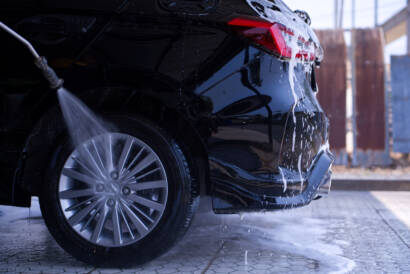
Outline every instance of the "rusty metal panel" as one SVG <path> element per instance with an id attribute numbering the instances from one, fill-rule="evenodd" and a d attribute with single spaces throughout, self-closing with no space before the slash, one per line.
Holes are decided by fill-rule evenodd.
<path id="1" fill-rule="evenodd" d="M 392 100 L 393 122 L 393 149 L 395 152 L 406 153 L 410 153 L 410 117 L 409 113 L 410 107 L 410 56 L 393 56 L 391 59 L 392 87 Z"/>
<path id="2" fill-rule="evenodd" d="M 330 145 L 333 152 L 339 157 L 336 158 L 345 158 L 346 142 L 346 72 L 347 52 L 344 38 L 344 34 L 342 30 L 317 30 L 316 33 L 325 51 L 325 58 L 321 66 L 317 71 L 317 78 L 319 89 L 318 98 L 323 108 L 327 114 L 330 120 Z M 344 162 L 344 160 L 339 161 Z"/>
<path id="3" fill-rule="evenodd" d="M 377 165 L 386 163 L 386 145 L 385 84 L 384 59 L 382 33 L 380 29 L 359 29 L 354 31 L 355 47 L 356 79 L 356 110 L 357 150 L 357 160 L 358 164 L 371 165 Z"/>

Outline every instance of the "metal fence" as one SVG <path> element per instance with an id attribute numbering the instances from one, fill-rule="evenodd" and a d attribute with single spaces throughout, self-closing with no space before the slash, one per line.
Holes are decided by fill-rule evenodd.
<path id="1" fill-rule="evenodd" d="M 388 111 L 385 84 L 385 69 L 383 47 L 383 34 L 380 29 L 367 29 L 356 29 L 351 33 L 352 41 L 349 54 L 348 55 L 343 30 L 321 30 L 316 32 L 325 50 L 326 57 L 318 73 L 318 83 L 320 91 L 318 97 L 320 102 L 330 118 L 330 144 L 337 157 L 336 164 L 346 165 L 348 161 L 346 145 L 347 129 L 351 130 L 353 135 L 351 157 L 351 164 L 358 166 L 387 165 L 391 162 L 389 154 L 388 122 L 387 115 Z M 351 96 L 352 106 L 352 114 L 351 119 L 347 119 L 346 104 L 347 94 Z M 346 93 L 348 83 L 351 88 L 351 93 Z M 346 78 L 350 70 L 351 79 Z"/>
<path id="2" fill-rule="evenodd" d="M 346 64 L 347 58 L 347 50 L 343 30 L 318 30 L 316 33 L 325 51 L 326 56 L 319 70 L 317 70 L 317 77 L 319 89 L 318 98 L 321 103 L 331 122 L 329 131 L 330 135 L 330 144 L 333 152 L 336 156 L 336 163 L 342 165 L 347 164 L 346 141 L 346 94 L 347 84 L 346 80 L 347 74 L 347 68 Z"/>
<path id="3" fill-rule="evenodd" d="M 406 153 L 410 153 L 410 56 L 393 56 L 391 59 L 391 66 L 392 106 L 392 110 L 393 148 L 393 152 Z"/>

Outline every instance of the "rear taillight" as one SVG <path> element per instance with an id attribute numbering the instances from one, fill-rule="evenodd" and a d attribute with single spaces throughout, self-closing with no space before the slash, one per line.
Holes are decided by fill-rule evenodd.
<path id="1" fill-rule="evenodd" d="M 296 52 L 296 58 L 307 61 L 313 61 L 316 59 L 314 42 L 306 39 L 300 35 L 296 38 L 295 33 L 292 29 L 288 28 L 282 24 L 274 22 L 260 21 L 242 18 L 236 18 L 228 22 L 228 25 L 232 27 L 243 36 L 267 50 L 282 58 L 291 59 L 293 51 L 294 49 Z"/>

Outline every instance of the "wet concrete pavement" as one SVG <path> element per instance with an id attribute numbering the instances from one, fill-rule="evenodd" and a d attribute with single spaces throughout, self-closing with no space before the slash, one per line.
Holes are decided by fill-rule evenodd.
<path id="1" fill-rule="evenodd" d="M 282 212 L 253 214 L 216 216 L 209 213 L 199 213 L 192 227 L 184 239 L 174 248 L 159 258 L 145 265 L 131 269 L 101 269 L 86 265 L 72 258 L 57 245 L 46 229 L 36 202 L 30 210 L 10 207 L 0 207 L 0 272 L 43 273 L 214 273 L 370 273 L 410 273 L 410 192 L 358 192 L 334 191 L 328 198 L 313 202 L 307 207 Z"/>

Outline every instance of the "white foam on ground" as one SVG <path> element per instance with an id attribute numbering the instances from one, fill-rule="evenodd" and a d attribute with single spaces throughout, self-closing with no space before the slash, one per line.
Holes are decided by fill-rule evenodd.
<path id="1" fill-rule="evenodd" d="M 355 266 L 355 262 L 343 256 L 343 248 L 351 244 L 345 239 L 326 239 L 327 235 L 335 225 L 328 220 L 311 218 L 306 215 L 306 211 L 296 209 L 295 210 L 267 213 L 259 213 L 235 215 L 222 215 L 218 216 L 208 213 L 198 214 L 194 227 L 191 232 L 185 237 L 187 242 L 194 241 L 205 248 L 209 246 L 210 241 L 219 242 L 226 242 L 234 238 L 240 241 L 240 245 L 243 249 L 243 259 L 245 269 L 253 263 L 249 256 L 262 249 L 271 254 L 287 254 L 300 256 L 317 261 L 321 272 L 342 274 L 352 271 Z M 0 210 L 3 214 L 0 218 L 0 224 L 5 225 L 9 222 L 13 222 L 31 217 L 41 217 L 39 206 L 36 198 L 34 198 L 31 209 L 0 206 Z M 170 253 L 180 252 L 177 246 Z"/>
<path id="2" fill-rule="evenodd" d="M 291 212 L 281 212 L 276 214 L 272 214 L 272 221 L 267 222 L 266 217 L 257 214 L 250 216 L 252 220 L 258 223 L 264 219 L 265 227 L 256 229 L 264 233 L 265 237 L 258 239 L 255 235 L 255 240 L 266 246 L 284 251 L 289 253 L 296 254 L 319 261 L 322 265 L 329 269 L 329 273 L 347 273 L 351 271 L 355 265 L 354 261 L 348 259 L 342 256 L 343 252 L 342 248 L 335 242 L 326 242 L 325 235 L 328 229 L 328 225 L 326 221 L 322 220 L 303 217 L 298 214 L 288 214 Z M 271 223 L 272 227 L 266 227 L 267 223 Z"/>
<path id="3" fill-rule="evenodd" d="M 263 249 L 275 253 L 295 255 L 300 256 L 317 261 L 320 267 L 319 271 L 328 273 L 339 274 L 351 272 L 355 266 L 355 262 L 343 256 L 343 247 L 350 245 L 346 240 L 326 239 L 327 233 L 331 232 L 332 225 L 329 221 L 325 220 L 306 217 L 306 214 L 297 210 L 268 213 L 258 213 L 235 215 L 228 215 L 219 217 L 219 221 L 215 221 L 215 217 L 201 217 L 203 224 L 200 224 L 200 228 L 196 229 L 196 233 L 200 233 L 202 239 L 209 239 L 209 237 L 219 237 L 221 241 L 227 241 L 231 238 L 239 239 L 240 245 L 244 250 L 244 265 L 251 265 L 249 258 L 249 254 Z M 223 233 L 216 233 L 217 229 Z M 223 225 L 223 229 L 219 228 Z"/>
<path id="4" fill-rule="evenodd" d="M 26 219 L 33 218 L 41 217 L 42 215 L 40 209 L 37 196 L 32 198 L 32 203 L 31 208 L 27 208 L 8 206 L 0 206 L 0 224 L 3 225 L 7 225 L 8 223 Z"/>

